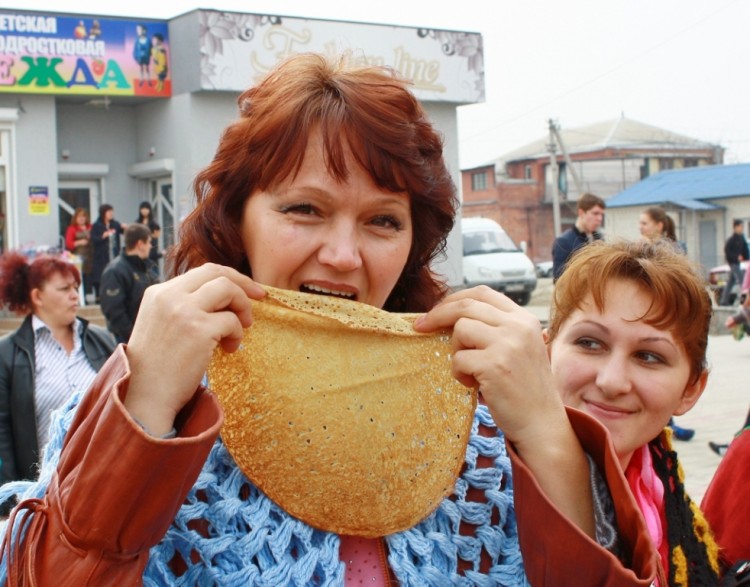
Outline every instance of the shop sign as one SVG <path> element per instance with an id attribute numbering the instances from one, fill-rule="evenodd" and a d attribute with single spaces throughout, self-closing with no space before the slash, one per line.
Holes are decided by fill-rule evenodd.
<path id="1" fill-rule="evenodd" d="M 40 13 L 10 13 L 3 11 L 0 15 L 0 92 L 73 95 L 169 97 L 171 92 L 168 27 L 166 21 L 111 19 L 81 16 L 62 16 Z"/>
<path id="2" fill-rule="evenodd" d="M 49 191 L 48 186 L 29 186 L 29 215 L 50 215 Z"/>
<path id="3" fill-rule="evenodd" d="M 337 56 L 344 54 L 356 64 L 389 66 L 411 81 L 413 92 L 419 99 L 455 103 L 472 103 L 485 101 L 484 71 L 482 35 L 477 33 L 396 26 L 224 12 L 201 10 L 200 15 L 201 85 L 203 89 L 242 91 L 253 84 L 283 59 L 297 53 L 314 52 Z"/>

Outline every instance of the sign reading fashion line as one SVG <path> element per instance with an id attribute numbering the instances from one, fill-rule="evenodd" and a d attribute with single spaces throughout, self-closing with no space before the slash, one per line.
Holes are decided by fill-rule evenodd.
<path id="1" fill-rule="evenodd" d="M 334 55 L 350 50 L 352 59 L 362 64 L 391 66 L 413 83 L 413 92 L 419 99 L 443 102 L 471 103 L 484 101 L 484 71 L 482 36 L 476 33 L 425 29 L 421 28 L 234 13 L 204 10 L 200 12 L 201 84 L 203 89 L 242 91 L 270 70 L 281 60 L 294 54 L 313 52 Z"/>

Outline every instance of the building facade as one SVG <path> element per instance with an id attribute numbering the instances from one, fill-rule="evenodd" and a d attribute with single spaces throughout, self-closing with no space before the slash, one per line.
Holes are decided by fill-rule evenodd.
<path id="1" fill-rule="evenodd" d="M 483 166 L 462 170 L 462 179 L 465 216 L 485 215 L 496 219 L 517 242 L 527 242 L 529 255 L 537 262 L 551 259 L 551 246 L 556 235 L 573 225 L 576 218 L 576 200 L 582 192 L 593 192 L 605 200 L 661 170 L 686 168 L 722 163 L 723 148 L 623 117 L 618 119 L 562 131 L 550 120 L 550 134 Z M 494 188 L 474 191 L 473 186 L 489 181 L 490 175 L 495 175 Z M 559 210 L 559 226 L 555 227 L 555 199 Z M 609 227 L 605 216 L 605 230 Z"/>
<path id="2" fill-rule="evenodd" d="M 481 34 L 289 17 L 194 10 L 167 21 L 0 10 L 0 250 L 59 245 L 75 208 L 83 206 L 94 220 L 101 203 L 112 204 L 118 221 L 133 222 L 140 201 L 150 200 L 162 229 L 160 246 L 167 247 L 177 239 L 180 222 L 193 207 L 191 187 L 195 174 L 211 161 L 221 132 L 237 115 L 237 96 L 288 55 L 309 51 L 342 56 L 357 62 L 391 66 L 412 82 L 413 91 L 445 138 L 445 158 L 458 186 L 457 106 L 484 101 L 484 71 Z M 449 237 L 448 258 L 435 268 L 453 284 L 461 282 L 459 231 Z"/>
<path id="3" fill-rule="evenodd" d="M 741 220 L 744 224 L 746 236 L 750 234 L 750 164 L 704 166 L 669 170 L 651 176 L 614 196 L 608 201 L 607 218 L 607 233 L 609 237 L 638 238 L 638 224 L 641 212 L 649 206 L 662 206 L 675 221 L 678 239 L 686 245 L 688 256 L 703 266 L 706 271 L 715 266 L 725 263 L 724 243 L 732 233 L 733 220 Z"/>

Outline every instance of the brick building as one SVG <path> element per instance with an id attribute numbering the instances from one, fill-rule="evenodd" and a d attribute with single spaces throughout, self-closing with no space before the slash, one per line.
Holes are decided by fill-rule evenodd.
<path id="1" fill-rule="evenodd" d="M 571 226 L 576 218 L 575 201 L 582 192 L 589 191 L 607 199 L 659 171 L 723 163 L 723 148 L 623 117 L 569 130 L 560 130 L 520 148 L 486 164 L 462 171 L 463 216 L 488 216 L 500 222 L 515 241 L 527 243 L 529 256 L 536 262 L 551 258 L 551 246 L 555 236 L 552 176 L 556 175 L 560 206 L 561 232 Z M 554 148 L 558 169 L 557 174 L 551 168 L 551 148 Z"/>

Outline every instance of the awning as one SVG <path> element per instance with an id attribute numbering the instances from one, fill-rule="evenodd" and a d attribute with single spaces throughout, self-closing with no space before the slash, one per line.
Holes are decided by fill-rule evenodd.
<path id="1" fill-rule="evenodd" d="M 722 209 L 725 207 L 699 200 L 687 199 L 682 199 L 678 200 L 667 200 L 668 203 L 677 207 L 693 210 L 701 211 Z"/>

